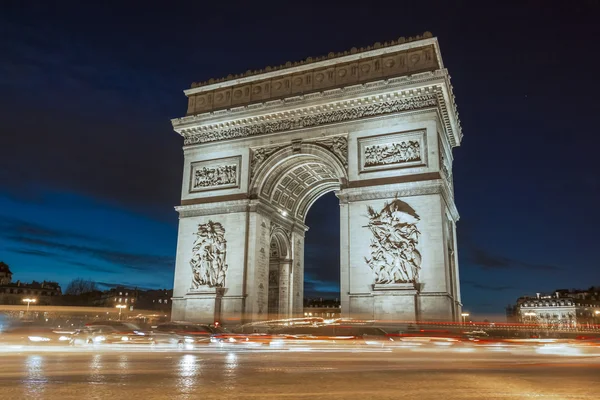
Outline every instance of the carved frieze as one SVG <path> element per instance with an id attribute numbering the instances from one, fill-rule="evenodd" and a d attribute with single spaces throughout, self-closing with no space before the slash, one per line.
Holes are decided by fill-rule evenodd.
<path id="1" fill-rule="evenodd" d="M 199 132 L 187 131 L 181 131 L 185 138 L 183 143 L 187 145 L 261 135 L 291 130 L 354 120 L 368 117 L 379 116 L 399 112 L 437 106 L 438 102 L 437 94 L 429 93 L 407 98 L 380 102 L 320 112 L 308 115 L 298 115 L 273 121 L 264 121 L 242 126 L 230 127 Z"/>
<path id="2" fill-rule="evenodd" d="M 359 172 L 366 172 L 373 170 L 389 169 L 422 166 L 426 164 L 425 134 L 425 130 L 414 131 L 397 133 L 359 139 L 359 149 L 360 153 L 359 162 Z"/>
<path id="3" fill-rule="evenodd" d="M 240 164 L 241 156 L 222 159 L 200 161 L 191 163 L 190 192 L 196 192 L 208 190 L 234 188 L 239 187 Z"/>
<path id="4" fill-rule="evenodd" d="M 371 257 L 364 260 L 374 273 L 375 285 L 407 283 L 418 283 L 421 266 L 421 254 L 417 249 L 420 234 L 416 225 L 420 218 L 408 204 L 396 198 L 391 202 L 385 204 L 381 211 L 377 212 L 371 207 L 367 207 L 369 221 L 367 227 L 372 233 L 370 248 Z"/>
<path id="5" fill-rule="evenodd" d="M 225 280 L 227 269 L 226 259 L 227 243 L 225 239 L 225 230 L 221 223 L 215 222 L 209 220 L 207 224 L 199 224 L 192 250 L 192 257 L 190 261 L 190 265 L 192 269 L 192 289 L 200 289 L 201 287 L 218 288 L 224 287 Z"/>

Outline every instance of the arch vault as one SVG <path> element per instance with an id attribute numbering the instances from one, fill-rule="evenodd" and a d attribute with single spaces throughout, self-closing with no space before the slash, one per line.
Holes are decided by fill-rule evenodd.
<path id="1" fill-rule="evenodd" d="M 455 224 L 459 217 L 454 203 L 452 176 L 452 148 L 459 145 L 462 135 L 447 71 L 443 67 L 437 40 L 427 33 L 421 37 L 400 40 L 306 61 L 194 85 L 185 92 L 189 100 L 187 116 L 172 121 L 175 130 L 184 137 L 184 174 L 181 205 L 176 208 L 180 215 L 172 316 L 174 320 L 233 323 L 303 316 L 304 246 L 305 218 L 311 205 L 323 194 L 334 190 L 340 201 L 341 298 L 343 315 L 368 319 L 457 320 L 461 310 Z"/>

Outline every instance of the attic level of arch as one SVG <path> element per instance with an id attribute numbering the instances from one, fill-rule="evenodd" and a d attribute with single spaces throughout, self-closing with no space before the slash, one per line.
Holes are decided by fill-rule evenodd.
<path id="1" fill-rule="evenodd" d="M 440 69 L 441 65 L 433 42 L 419 47 L 414 47 L 393 52 L 381 52 L 371 56 L 366 53 L 345 62 L 339 58 L 335 64 L 329 64 L 325 61 L 313 64 L 311 69 L 296 72 L 290 71 L 286 74 L 280 72 L 269 78 L 258 76 L 252 77 L 253 81 L 240 83 L 225 82 L 228 86 L 221 84 L 187 90 L 188 104 L 187 116 L 284 98 L 290 96 L 306 94 L 330 89 L 342 86 L 365 83 L 386 78 L 392 78 Z"/>

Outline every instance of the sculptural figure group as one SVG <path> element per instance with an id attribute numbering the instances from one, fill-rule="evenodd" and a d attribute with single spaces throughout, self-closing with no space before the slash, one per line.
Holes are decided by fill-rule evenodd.
<path id="1" fill-rule="evenodd" d="M 421 255 L 417 248 L 420 233 L 415 225 L 419 218 L 417 214 L 405 203 L 396 199 L 390 203 L 386 203 L 382 210 L 378 213 L 372 207 L 368 207 L 369 221 L 367 226 L 373 235 L 370 246 L 371 258 L 365 260 L 374 273 L 376 284 L 381 284 L 418 282 L 421 265 Z"/>

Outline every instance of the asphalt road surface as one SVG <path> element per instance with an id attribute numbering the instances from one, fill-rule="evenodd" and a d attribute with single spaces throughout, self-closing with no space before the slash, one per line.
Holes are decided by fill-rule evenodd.
<path id="1" fill-rule="evenodd" d="M 94 350 L 74 352 L 60 350 L 48 351 L 27 350 L 0 353 L 0 399 L 84 399 L 127 399 L 131 400 L 160 399 L 178 400 L 191 399 L 439 399 L 600 399 L 600 356 L 579 357 L 551 355 L 492 353 L 455 353 L 440 351 L 415 353 L 407 351 L 325 352 L 211 350 L 207 351 L 101 351 Z"/>

